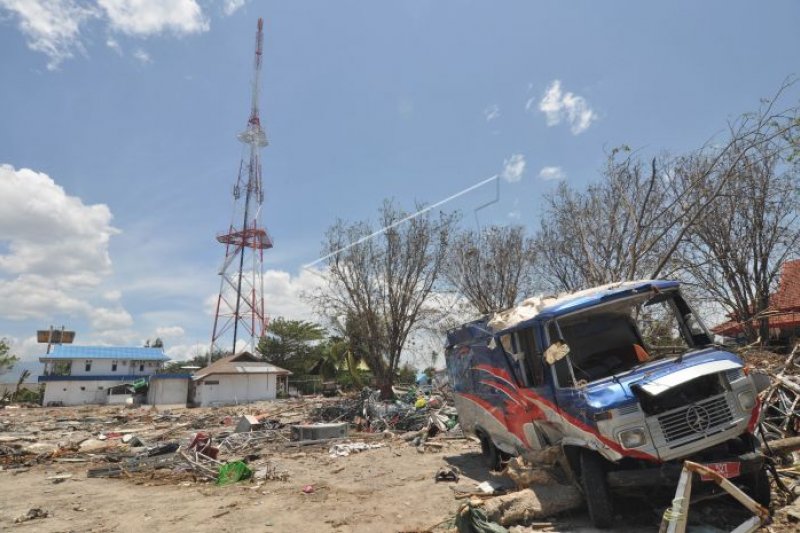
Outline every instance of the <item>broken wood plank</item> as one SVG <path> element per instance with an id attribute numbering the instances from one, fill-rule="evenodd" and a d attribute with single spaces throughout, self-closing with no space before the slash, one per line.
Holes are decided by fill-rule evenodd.
<path id="1" fill-rule="evenodd" d="M 766 443 L 766 451 L 772 452 L 774 454 L 782 454 L 800 450 L 800 437 L 789 437 L 787 438 L 773 440 Z"/>

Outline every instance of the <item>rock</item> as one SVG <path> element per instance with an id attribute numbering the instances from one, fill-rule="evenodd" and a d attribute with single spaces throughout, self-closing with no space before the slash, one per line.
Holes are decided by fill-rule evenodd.
<path id="1" fill-rule="evenodd" d="M 26 514 L 16 518 L 14 522 L 19 523 L 25 522 L 30 520 L 46 518 L 51 514 L 49 512 L 40 508 L 30 508 Z"/>
<path id="2" fill-rule="evenodd" d="M 58 450 L 60 448 L 57 444 L 49 442 L 39 442 L 28 445 L 24 449 L 25 453 L 40 455 L 38 454 L 52 453 Z"/>
<path id="3" fill-rule="evenodd" d="M 110 443 L 100 440 L 91 438 L 82 442 L 79 447 L 79 452 L 91 452 L 103 450 L 109 447 Z"/>

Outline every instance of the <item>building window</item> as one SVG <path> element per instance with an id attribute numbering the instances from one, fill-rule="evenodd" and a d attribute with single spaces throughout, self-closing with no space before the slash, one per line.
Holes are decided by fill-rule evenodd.
<path id="1" fill-rule="evenodd" d="M 98 390 L 102 390 L 105 388 L 102 386 L 98 386 Z"/>
<path id="2" fill-rule="evenodd" d="M 85 363 L 85 372 L 89 372 L 91 371 L 92 361 L 87 360 Z"/>
<path id="3" fill-rule="evenodd" d="M 112 371 L 115 372 L 117 371 L 118 362 L 116 361 L 112 361 Z"/>
<path id="4" fill-rule="evenodd" d="M 144 365 L 142 362 L 139 366 L 139 371 L 144 371 Z"/>
<path id="5" fill-rule="evenodd" d="M 207 380 L 203 382 L 205 386 L 206 385 L 218 385 L 220 381 L 216 380 Z"/>
<path id="6" fill-rule="evenodd" d="M 86 390 L 85 386 L 81 386 L 80 389 L 81 391 L 85 391 Z"/>

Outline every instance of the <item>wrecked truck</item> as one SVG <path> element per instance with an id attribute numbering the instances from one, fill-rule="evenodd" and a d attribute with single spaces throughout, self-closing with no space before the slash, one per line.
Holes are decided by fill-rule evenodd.
<path id="1" fill-rule="evenodd" d="M 446 362 L 462 429 L 480 440 L 482 451 L 495 470 L 511 455 L 535 456 L 537 451 L 557 445 L 563 449 L 563 470 L 581 486 L 592 522 L 599 527 L 610 527 L 613 516 L 612 492 L 626 488 L 640 491 L 642 487 L 676 486 L 684 459 L 705 464 L 741 486 L 759 502 L 768 505 L 770 489 L 755 433 L 760 408 L 755 385 L 741 358 L 712 343 L 713 338 L 682 295 L 678 281 L 650 280 L 612 284 L 556 298 L 531 298 L 516 307 L 454 328 L 447 333 Z"/>

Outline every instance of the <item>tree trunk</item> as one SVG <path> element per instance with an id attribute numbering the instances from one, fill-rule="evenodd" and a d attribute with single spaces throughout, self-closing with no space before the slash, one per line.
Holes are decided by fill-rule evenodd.
<path id="1" fill-rule="evenodd" d="M 485 501 L 484 508 L 487 518 L 504 526 L 523 523 L 533 519 L 549 517 L 565 511 L 576 509 L 583 505 L 583 497 L 577 488 L 571 485 L 546 485 L 544 486 L 536 486 Z"/>
<path id="2" fill-rule="evenodd" d="M 392 380 L 389 378 L 384 378 L 379 381 L 380 399 L 383 400 L 394 400 L 394 394 L 392 386 Z"/>

